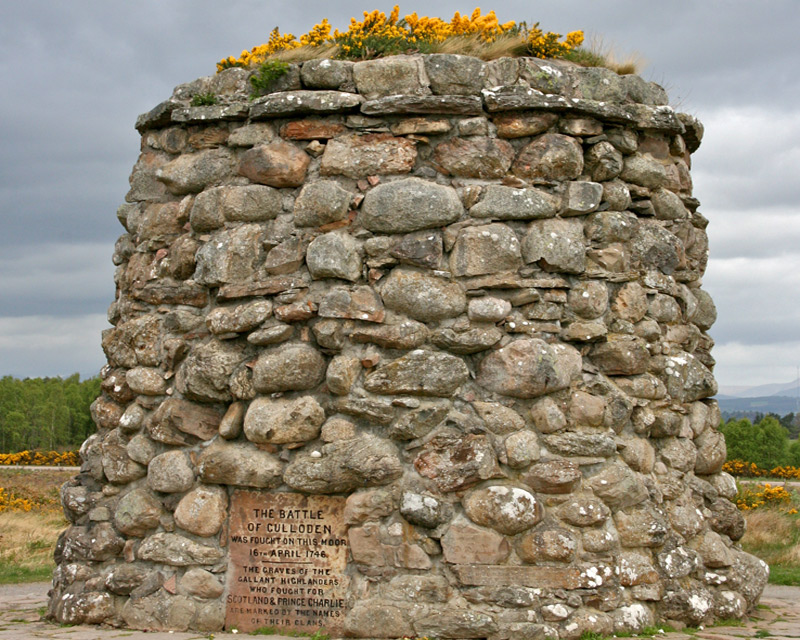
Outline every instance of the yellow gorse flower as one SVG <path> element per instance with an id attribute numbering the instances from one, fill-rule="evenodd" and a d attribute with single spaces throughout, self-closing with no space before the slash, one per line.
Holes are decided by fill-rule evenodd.
<path id="1" fill-rule="evenodd" d="M 325 18 L 297 41 L 291 33 L 281 35 L 277 27 L 272 31 L 268 42 L 241 53 L 239 57 L 230 56 L 217 63 L 217 71 L 236 66 L 248 67 L 260 64 L 273 54 L 300 47 L 338 44 L 340 57 L 366 58 L 412 50 L 425 43 L 439 43 L 453 37 L 476 36 L 483 42 L 492 43 L 499 36 L 523 28 L 513 21 L 500 23 L 493 9 L 484 15 L 478 6 L 469 16 L 456 12 L 449 22 L 438 17 L 418 16 L 416 12 L 399 19 L 399 6 L 395 5 L 389 16 L 378 10 L 363 13 L 363 20 L 351 19 L 347 31 L 334 30 L 331 36 L 331 24 Z M 530 54 L 539 57 L 555 57 L 562 56 L 583 43 L 583 31 L 575 31 L 568 33 L 564 41 L 559 41 L 562 35 L 550 32 L 545 33 L 540 30 L 537 23 L 528 33 L 527 44 Z"/>
<path id="2" fill-rule="evenodd" d="M 40 452 L 26 451 L 7 454 L 0 453 L 0 466 L 9 465 L 40 466 L 78 466 L 81 462 L 77 451 L 61 453 L 56 451 Z"/>

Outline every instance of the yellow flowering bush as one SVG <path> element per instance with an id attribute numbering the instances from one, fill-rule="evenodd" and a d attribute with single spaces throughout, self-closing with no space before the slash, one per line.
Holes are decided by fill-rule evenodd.
<path id="1" fill-rule="evenodd" d="M 745 511 L 751 510 L 766 506 L 784 506 L 792 503 L 792 494 L 782 486 L 773 486 L 769 483 L 740 487 L 736 497 L 736 504 L 739 509 Z M 795 514 L 797 510 L 792 509 L 792 510 Z"/>
<path id="2" fill-rule="evenodd" d="M 780 478 L 790 480 L 800 480 L 800 467 L 788 465 L 782 465 L 769 469 L 760 468 L 756 464 L 737 459 L 726 462 L 723 466 L 722 470 L 736 477 L 769 477 Z"/>
<path id="3" fill-rule="evenodd" d="M 538 21 L 528 32 L 527 41 L 528 49 L 530 54 L 536 57 L 543 58 L 552 58 L 563 57 L 573 50 L 579 47 L 584 42 L 584 35 L 583 31 L 575 31 L 569 32 L 563 42 L 559 41 L 561 34 L 550 32 L 545 33 L 539 27 Z"/>
<path id="4" fill-rule="evenodd" d="M 270 56 L 301 47 L 335 46 L 335 57 L 351 59 L 366 59 L 407 52 L 429 52 L 434 44 L 441 43 L 453 38 L 475 38 L 483 44 L 494 43 L 500 36 L 515 36 L 518 40 L 511 49 L 514 53 L 542 57 L 562 57 L 582 44 L 583 31 L 571 31 L 562 42 L 560 34 L 542 31 L 537 23 L 529 30 L 525 24 L 512 21 L 500 23 L 494 11 L 483 14 L 479 7 L 469 15 L 462 15 L 457 11 L 448 22 L 438 17 L 419 16 L 415 12 L 400 19 L 398 4 L 388 16 L 381 11 L 364 12 L 362 21 L 352 17 L 347 31 L 334 30 L 331 36 L 331 24 L 325 18 L 297 40 L 291 33 L 281 35 L 277 27 L 272 31 L 268 42 L 241 53 L 239 57 L 230 56 L 217 63 L 217 71 L 236 66 L 245 68 L 264 63 Z"/>
<path id="5" fill-rule="evenodd" d="M 26 450 L 21 452 L 6 454 L 0 453 L 0 466 L 9 465 L 34 466 L 80 466 L 80 459 L 77 451 L 63 452 L 51 451 L 43 452 Z"/>
<path id="6" fill-rule="evenodd" d="M 1 487 L 0 488 L 0 513 L 7 510 L 12 510 L 30 512 L 36 505 L 35 503 L 28 499 L 16 497 L 14 494 Z"/>
<path id="7" fill-rule="evenodd" d="M 249 51 L 243 50 L 238 58 L 230 56 L 217 63 L 217 71 L 232 67 L 243 67 L 245 68 L 263 63 L 270 56 L 278 52 L 301 47 L 302 46 L 295 38 L 293 34 L 289 33 L 281 35 L 278 27 L 275 27 L 271 33 L 267 43 L 254 47 Z"/>

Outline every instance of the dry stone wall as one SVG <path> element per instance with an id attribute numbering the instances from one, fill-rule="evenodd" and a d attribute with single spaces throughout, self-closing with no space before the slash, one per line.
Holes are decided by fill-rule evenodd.
<path id="1" fill-rule="evenodd" d="M 61 491 L 71 526 L 59 540 L 50 615 L 61 622 L 204 631 L 253 626 L 258 604 L 297 607 L 337 635 L 361 637 L 577 638 L 584 632 L 636 631 L 662 620 L 695 625 L 746 614 L 765 587 L 767 568 L 737 545 L 745 526 L 733 503 L 734 481 L 720 469 L 725 459 L 708 332 L 717 312 L 701 281 L 708 257 L 706 222 L 691 191 L 690 155 L 700 145 L 702 125 L 670 108 L 663 88 L 636 77 L 537 59 L 502 59 L 487 63 L 460 55 L 401 56 L 357 63 L 327 60 L 294 65 L 269 94 L 250 102 L 247 70 L 234 69 L 178 87 L 171 98 L 137 120 L 143 145 L 119 219 L 125 230 L 115 246 L 117 295 L 102 342 L 109 361 L 93 414 L 98 430 L 82 447 L 82 472 Z M 252 567 L 233 565 L 231 558 L 248 550 L 246 530 L 324 532 L 340 564 L 314 565 L 328 596 L 315 599 L 298 587 L 283 604 L 276 586 L 251 586 L 264 600 L 238 596 Z M 216 94 L 216 106 L 190 107 L 193 95 Z M 270 551 L 288 562 L 295 552 L 278 544 Z M 300 512 L 318 523 L 292 524 Z"/>

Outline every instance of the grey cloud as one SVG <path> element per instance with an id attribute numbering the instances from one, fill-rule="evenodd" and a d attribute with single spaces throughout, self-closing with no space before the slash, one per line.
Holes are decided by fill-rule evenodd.
<path id="1" fill-rule="evenodd" d="M 108 327 L 104 314 L 91 314 L 70 318 L 43 315 L 14 318 L 0 318 L 0 362 L 4 363 L 2 374 L 18 377 L 66 376 L 78 371 L 84 377 L 96 375 L 104 360 L 99 338 L 102 330 Z"/>
<path id="2" fill-rule="evenodd" d="M 27 245 L 4 250 L 0 259 L 0 273 L 4 274 L 0 282 L 0 316 L 13 317 L 42 314 L 52 314 L 56 311 L 63 317 L 96 313 L 104 313 L 114 296 L 113 274 L 114 270 L 110 257 L 110 248 L 105 243 L 83 244 L 73 245 Z"/>

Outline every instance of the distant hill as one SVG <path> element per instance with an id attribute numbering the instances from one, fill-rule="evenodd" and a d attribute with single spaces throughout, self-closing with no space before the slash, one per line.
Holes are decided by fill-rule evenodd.
<path id="1" fill-rule="evenodd" d="M 736 414 L 737 417 L 752 417 L 757 413 L 774 413 L 781 416 L 798 411 L 798 400 L 797 396 L 773 395 L 754 397 L 735 397 L 716 395 L 722 413 L 730 415 Z"/>
<path id="2" fill-rule="evenodd" d="M 748 398 L 752 399 L 770 396 L 776 396 L 797 397 L 800 380 L 795 380 L 787 383 L 776 383 L 754 386 L 720 386 L 720 392 L 717 396 L 718 399 L 731 397 L 738 398 Z"/>

